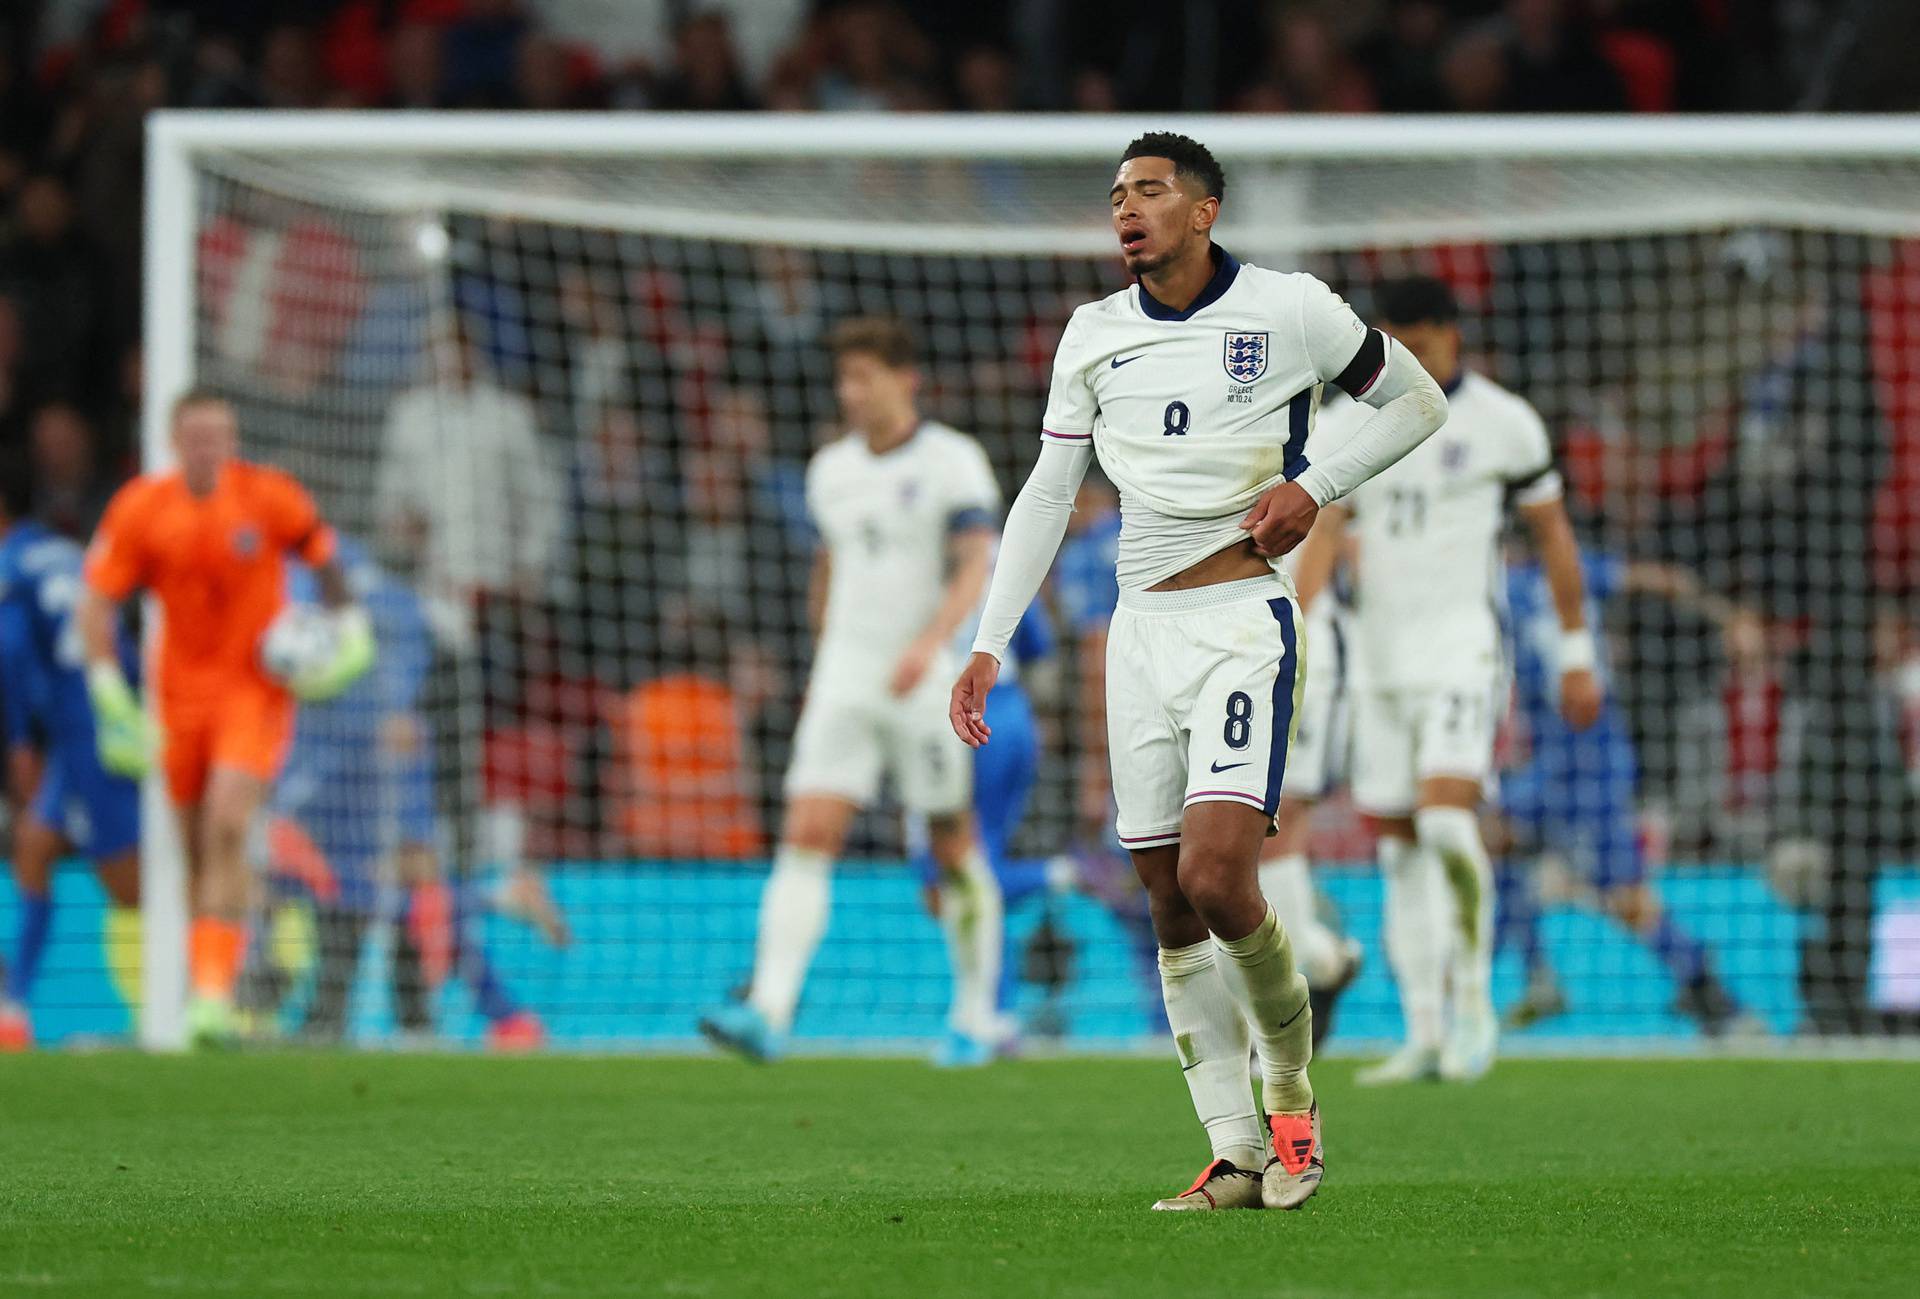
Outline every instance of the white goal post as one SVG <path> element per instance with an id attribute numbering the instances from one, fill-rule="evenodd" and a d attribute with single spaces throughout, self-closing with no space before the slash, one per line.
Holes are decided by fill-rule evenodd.
<path id="1" fill-rule="evenodd" d="M 168 403 L 191 385 L 234 383 L 238 365 L 213 336 L 204 253 L 209 224 L 249 202 L 257 226 L 287 219 L 273 205 L 338 213 L 369 301 L 389 287 L 395 318 L 517 314 L 542 424 L 563 423 L 577 369 L 562 323 L 570 276 L 615 267 L 620 285 L 636 285 L 655 254 L 672 261 L 690 317 L 750 297 L 762 249 L 800 254 L 823 316 L 901 306 L 927 340 L 942 414 L 961 423 L 996 354 L 1045 331 L 1063 296 L 1114 283 L 1103 199 L 1119 150 L 1142 130 L 1180 130 L 1208 143 L 1230 176 L 1219 241 L 1267 265 L 1313 268 L 1358 301 L 1378 274 L 1445 267 L 1483 291 L 1468 307 L 1470 349 L 1588 451 L 1631 446 L 1653 480 L 1629 489 L 1601 472 L 1588 505 L 1614 548 L 1633 552 L 1655 516 L 1699 543 L 1686 562 L 1729 577 L 1768 620 L 1803 634 L 1770 664 L 1789 712 L 1819 604 L 1746 571 L 1769 554 L 1749 533 L 1760 513 L 1717 514 L 1712 483 L 1691 496 L 1672 466 L 1712 445 L 1718 471 L 1736 478 L 1771 409 L 1747 390 L 1772 378 L 1792 390 L 1876 380 L 1871 321 L 1800 326 L 1820 359 L 1794 352 L 1794 321 L 1823 308 L 1815 289 L 1903 260 L 1920 233 L 1920 118 L 1444 118 L 279 113 L 163 111 L 148 119 L 143 454 L 149 468 L 166 464 Z M 1854 813 L 1848 781 L 1907 781 L 1888 748 L 1832 753 L 1825 794 L 1817 756 L 1725 757 L 1747 734 L 1715 712 L 1721 662 L 1698 627 L 1633 700 L 1669 757 L 1647 763 L 1642 827 L 1699 837 L 1701 868 L 1674 890 L 1741 992 L 1806 979 L 1803 927 L 1822 913 L 1818 886 L 1801 895 L 1759 865 L 1780 841 L 1819 842 Z M 575 918 L 586 974 L 541 973 L 549 1020 L 583 1026 L 565 1044 L 680 1045 L 682 1004 L 644 948 L 654 930 Z M 157 788 L 148 791 L 143 848 L 144 990 L 138 1037 L 151 1050 L 185 1042 L 186 911 L 180 850 Z M 397 383 L 345 340 L 347 320 L 312 374 L 271 394 L 294 428 L 325 430 L 339 410 L 373 427 Z M 1586 1035 L 1658 1036 L 1666 995 L 1639 954 L 1613 965 L 1568 975 L 1602 1004 Z M 1910 576 L 1846 585 L 1861 642 L 1810 670 L 1873 659 L 1876 631 L 1920 637 Z M 620 341 L 646 353 L 632 383 L 721 384 L 674 350 L 699 343 L 657 339 L 637 302 Z M 990 454 L 1011 491 L 1033 454 L 1014 426 L 1033 410 L 1029 380 L 992 397 Z M 778 426 L 788 389 L 782 376 L 723 361 L 726 385 Z M 447 241 L 473 248 L 520 305 L 466 298 Z M 752 895 L 729 891 L 728 968 L 701 975 L 698 996 L 738 975 Z M 1920 912 L 1903 876 L 1870 876 L 1867 924 Z M 805 662 L 804 636 L 765 632 L 753 647 L 789 690 Z M 606 1010 L 581 987 L 609 990 L 625 978 L 654 988 L 643 1025 Z M 1840 394 L 1833 406 L 1875 424 L 1872 458 L 1891 454 L 1887 399 Z M 1877 981 L 1920 940 L 1889 923 L 1879 951 L 1846 953 Z M 1060 688 L 1049 720 L 1049 764 L 1071 763 L 1072 691 Z M 1711 751 L 1736 775 L 1777 780 L 1771 794 L 1740 793 L 1684 755 Z M 741 563 L 788 562 L 794 532 L 754 530 Z M 1789 783 L 1813 822 L 1750 826 Z M 1144 1028 L 1101 1003 L 1081 1040 L 1105 1042 Z M 1030 855 L 1059 852 L 1072 831 L 1043 806 Z M 915 992 L 882 1038 L 907 1034 L 938 994 Z M 1589 931 L 1571 918 L 1549 935 L 1570 962 Z M 1782 1032 L 1817 1014 L 1808 1004 L 1764 1007 Z M 972 305 L 1003 293 L 1019 305 L 983 324 Z M 589 591 L 576 599 L 588 617 L 638 618 L 602 604 Z M 239 275 L 218 290 L 230 296 L 277 291 Z M 1824 397 L 1794 397 L 1806 418 L 1831 423 Z M 1639 614 L 1633 635 L 1658 646 L 1663 623 Z M 664 896 L 704 907 L 699 890 L 677 880 Z M 847 1013 L 828 1007 L 824 1040 L 840 1041 Z M 370 465 L 339 481 L 349 497 L 374 479 Z M 626 906 L 595 886 L 574 905 Z M 337 455 L 373 457 L 372 442 L 342 440 Z M 1753 491 L 1793 482 L 1754 470 Z M 821 414 L 808 404 L 790 414 L 802 429 Z M 1068 780 L 1041 787 L 1070 804 Z M 1743 688 L 1733 665 L 1722 693 Z"/>

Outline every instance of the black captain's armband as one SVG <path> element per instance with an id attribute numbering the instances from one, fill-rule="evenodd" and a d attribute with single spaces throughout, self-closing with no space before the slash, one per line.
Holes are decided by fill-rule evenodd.
<path id="1" fill-rule="evenodd" d="M 1558 471 L 1558 464 L 1550 457 L 1547 462 L 1535 469 L 1523 472 L 1507 480 L 1503 487 L 1503 511 L 1512 509 L 1519 497 L 1538 484 Z"/>
<path id="2" fill-rule="evenodd" d="M 1354 357 L 1345 368 L 1332 382 L 1355 399 L 1362 397 L 1378 380 L 1385 367 L 1387 352 L 1387 340 L 1379 330 L 1370 328 Z"/>
<path id="3" fill-rule="evenodd" d="M 1556 472 L 1558 466 L 1550 458 L 1546 463 L 1531 471 L 1521 473 L 1508 481 L 1509 491 L 1519 492 L 1531 487 Z"/>

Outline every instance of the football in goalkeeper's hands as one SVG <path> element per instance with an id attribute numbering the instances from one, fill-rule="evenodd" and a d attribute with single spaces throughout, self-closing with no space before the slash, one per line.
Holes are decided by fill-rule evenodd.
<path id="1" fill-rule="evenodd" d="M 339 652 L 341 630 L 338 620 L 327 610 L 312 603 L 290 602 L 273 618 L 261 640 L 260 653 L 262 667 L 271 678 L 291 689 L 327 668 Z"/>

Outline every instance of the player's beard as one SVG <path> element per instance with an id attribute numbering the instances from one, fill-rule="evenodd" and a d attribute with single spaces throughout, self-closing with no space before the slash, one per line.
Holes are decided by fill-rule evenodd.
<path id="1" fill-rule="evenodd" d="M 1123 255 L 1123 259 L 1130 274 L 1139 279 L 1160 272 L 1175 263 L 1187 252 L 1189 241 L 1182 239 L 1157 254 Z"/>
<path id="2" fill-rule="evenodd" d="M 1149 254 L 1142 255 L 1128 254 L 1123 255 L 1128 271 L 1138 279 L 1159 271 L 1171 264 L 1176 258 L 1179 250 L 1175 249 L 1155 255 Z"/>

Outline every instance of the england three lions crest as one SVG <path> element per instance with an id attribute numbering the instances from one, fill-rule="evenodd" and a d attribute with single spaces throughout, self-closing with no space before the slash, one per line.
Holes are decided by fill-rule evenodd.
<path id="1" fill-rule="evenodd" d="M 1262 377 L 1268 368 L 1268 332 L 1237 332 L 1229 331 L 1225 333 L 1223 362 L 1226 373 L 1235 383 L 1250 384 Z"/>

